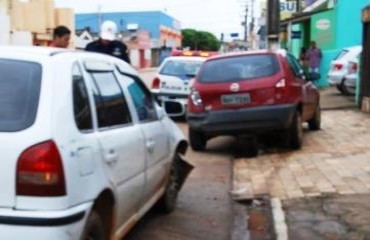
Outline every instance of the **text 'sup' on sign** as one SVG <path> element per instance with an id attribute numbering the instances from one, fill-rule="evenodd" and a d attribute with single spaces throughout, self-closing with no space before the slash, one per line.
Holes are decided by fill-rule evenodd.
<path id="1" fill-rule="evenodd" d="M 370 5 L 368 6 L 363 10 L 362 15 L 362 20 L 365 24 L 366 23 L 370 22 Z"/>

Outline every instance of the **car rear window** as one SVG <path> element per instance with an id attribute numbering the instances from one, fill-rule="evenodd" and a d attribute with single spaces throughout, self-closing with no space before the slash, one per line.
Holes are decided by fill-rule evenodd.
<path id="1" fill-rule="evenodd" d="M 342 50 L 334 59 L 335 60 L 337 60 L 342 58 L 350 51 L 346 50 Z"/>
<path id="2" fill-rule="evenodd" d="M 38 100 L 39 100 L 42 69 L 40 64 L 32 62 L 4 59 L 0 59 L 0 132 L 13 132 L 25 129 L 31 126 L 35 121 L 38 105 Z"/>
<path id="3" fill-rule="evenodd" d="M 193 77 L 196 75 L 202 64 L 202 62 L 198 61 L 185 60 L 179 61 L 181 60 L 168 60 L 163 67 L 160 72 L 161 75 L 165 75 L 176 76 L 183 77 L 181 76 Z"/>
<path id="4" fill-rule="evenodd" d="M 239 56 L 227 58 L 223 58 L 206 62 L 203 66 L 199 75 L 199 81 L 205 83 L 229 82 L 234 81 L 249 80 L 261 78 L 274 75 L 279 72 L 280 66 L 278 61 L 275 55 L 249 55 L 245 56 Z"/>

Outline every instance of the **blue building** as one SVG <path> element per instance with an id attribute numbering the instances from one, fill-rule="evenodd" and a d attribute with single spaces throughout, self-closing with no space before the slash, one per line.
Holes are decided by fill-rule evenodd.
<path id="1" fill-rule="evenodd" d="M 75 22 L 76 30 L 86 29 L 87 28 L 93 33 L 99 33 L 100 23 L 105 20 L 109 20 L 113 21 L 117 24 L 118 28 L 121 33 L 138 31 L 142 30 L 149 31 L 152 42 L 152 48 L 158 48 L 165 44 L 169 47 L 173 47 L 173 48 L 181 46 L 181 25 L 179 21 L 163 12 L 159 11 L 149 11 L 145 12 L 120 12 L 96 13 L 76 14 Z"/>
<path id="2" fill-rule="evenodd" d="M 120 12 L 98 13 L 94 13 L 76 14 L 75 21 L 76 31 L 82 32 L 80 31 L 87 29 L 93 36 L 97 36 L 99 32 L 101 23 L 106 20 L 114 21 L 117 25 L 122 40 L 128 45 L 130 52 L 131 64 L 137 68 L 141 68 L 151 66 L 158 66 L 162 57 L 163 59 L 163 54 L 169 54 L 168 49 L 173 48 L 181 47 L 181 43 L 182 39 L 180 22 L 174 18 L 160 11 L 147 11 L 145 12 Z"/>

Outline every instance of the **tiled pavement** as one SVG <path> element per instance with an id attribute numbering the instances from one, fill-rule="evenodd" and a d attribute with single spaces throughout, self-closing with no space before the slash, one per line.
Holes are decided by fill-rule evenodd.
<path id="1" fill-rule="evenodd" d="M 354 110 L 348 110 L 322 111 L 322 131 L 305 131 L 303 148 L 297 151 L 279 150 L 271 149 L 255 158 L 235 159 L 234 166 L 233 191 L 235 198 L 243 199 L 256 197 L 266 194 L 283 199 L 311 196 L 317 196 L 329 193 L 349 194 L 360 193 L 370 193 L 370 115 Z"/>

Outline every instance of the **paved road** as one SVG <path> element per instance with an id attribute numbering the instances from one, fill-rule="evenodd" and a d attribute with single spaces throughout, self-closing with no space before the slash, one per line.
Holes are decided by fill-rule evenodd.
<path id="1" fill-rule="evenodd" d="M 207 152 L 200 153 L 189 150 L 186 156 L 189 162 L 195 166 L 195 168 L 180 193 L 177 209 L 175 212 L 169 215 L 163 215 L 154 211 L 149 212 L 144 218 L 130 233 L 125 239 L 134 240 L 144 240 L 148 239 L 153 240 L 227 240 L 231 239 L 230 235 L 232 226 L 233 214 L 232 203 L 229 197 L 229 191 L 231 175 L 231 156 L 228 152 L 234 142 L 233 139 L 225 138 L 211 140 Z M 187 123 L 177 123 L 186 134 L 187 128 Z"/>
<path id="2" fill-rule="evenodd" d="M 164 215 L 152 210 L 141 220 L 125 239 L 132 240 L 206 240 L 210 239 L 217 240 L 229 240 L 231 232 L 233 216 L 233 210 L 231 201 L 229 195 L 231 176 L 231 159 L 230 148 L 233 143 L 233 139 L 225 138 L 220 138 L 210 141 L 208 147 L 208 151 L 200 153 L 194 152 L 190 148 L 185 158 L 195 167 L 179 195 L 178 204 L 176 211 L 169 215 Z M 155 71 L 143 71 L 140 76 L 149 87 L 154 76 Z M 184 122 L 177 122 L 179 126 L 187 137 L 187 124 Z"/>

